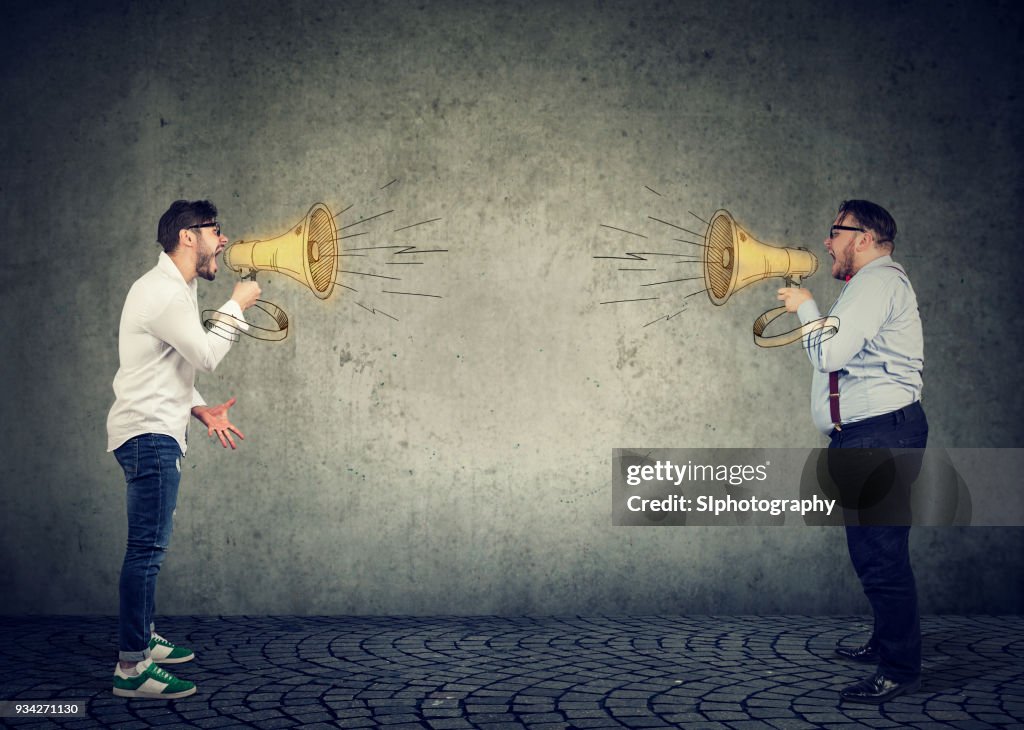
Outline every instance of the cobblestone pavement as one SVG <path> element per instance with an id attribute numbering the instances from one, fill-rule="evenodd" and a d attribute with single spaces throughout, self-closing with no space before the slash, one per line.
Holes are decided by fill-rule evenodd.
<path id="1" fill-rule="evenodd" d="M 928 617 L 923 621 L 925 661 L 922 689 L 880 707 L 840 704 L 837 690 L 869 673 L 872 668 L 845 662 L 832 654 L 836 641 L 855 645 L 868 631 L 864 617 L 462 617 L 419 618 L 239 617 L 177 617 L 163 618 L 157 628 L 165 637 L 195 649 L 197 660 L 168 668 L 200 686 L 197 695 L 178 701 L 126 700 L 111 695 L 117 624 L 113 617 L 0 617 L 0 700 L 79 700 L 87 704 L 88 717 L 35 720 L 21 718 L 0 720 L 15 727 L 220 728 L 483 728 L 744 728 L 1024 727 L 1024 617 Z"/>

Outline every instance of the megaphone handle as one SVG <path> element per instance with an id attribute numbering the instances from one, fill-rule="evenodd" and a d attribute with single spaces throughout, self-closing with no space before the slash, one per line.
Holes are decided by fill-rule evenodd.
<path id="1" fill-rule="evenodd" d="M 242 275 L 241 278 L 242 280 L 255 281 L 256 279 L 256 273 L 257 273 L 255 269 L 250 269 L 247 273 Z"/>

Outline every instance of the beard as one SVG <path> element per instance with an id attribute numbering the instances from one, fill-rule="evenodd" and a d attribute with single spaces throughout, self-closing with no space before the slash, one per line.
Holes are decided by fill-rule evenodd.
<path id="1" fill-rule="evenodd" d="M 853 246 L 849 245 L 841 254 L 836 255 L 833 277 L 838 280 L 845 280 L 853 275 L 854 261 L 854 255 Z"/>
<path id="2" fill-rule="evenodd" d="M 216 273 L 214 269 L 216 265 L 215 260 L 217 253 L 204 250 L 199 250 L 197 254 L 196 271 L 199 276 L 209 281 L 214 281 Z"/>

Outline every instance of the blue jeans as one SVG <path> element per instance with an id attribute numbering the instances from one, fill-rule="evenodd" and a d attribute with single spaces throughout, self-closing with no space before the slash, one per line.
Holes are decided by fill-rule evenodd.
<path id="1" fill-rule="evenodd" d="M 922 453 L 927 443 L 928 423 L 921 405 L 916 403 L 894 413 L 871 419 L 866 423 L 844 425 L 841 431 L 833 431 L 829 448 L 854 450 L 845 454 L 833 453 L 837 471 L 847 477 L 836 480 L 853 486 L 853 495 L 847 492 L 849 513 L 858 516 L 856 521 L 846 527 L 847 544 L 852 563 L 874 614 L 874 629 L 869 641 L 879 652 L 879 672 L 896 681 L 905 682 L 918 678 L 921 670 L 921 636 L 916 586 L 909 555 L 910 509 L 910 490 L 920 470 Z M 875 513 L 876 523 L 863 519 L 881 501 L 888 501 L 886 509 Z"/>
<path id="2" fill-rule="evenodd" d="M 149 657 L 148 645 L 154 626 L 156 580 L 170 542 L 180 479 L 180 460 L 182 455 L 177 441 L 168 435 L 148 433 L 130 439 L 115 450 L 114 454 L 125 475 L 127 490 L 126 497 L 128 524 L 127 545 L 120 578 L 119 660 L 137 662 Z"/>

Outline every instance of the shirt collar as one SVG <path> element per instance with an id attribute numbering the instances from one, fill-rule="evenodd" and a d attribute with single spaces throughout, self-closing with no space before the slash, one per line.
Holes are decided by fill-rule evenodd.
<path id="1" fill-rule="evenodd" d="M 899 265 L 893 262 L 890 255 L 887 254 L 872 260 L 860 268 L 857 273 L 845 281 L 839 295 L 836 299 L 829 311 L 834 310 L 839 301 L 857 275 L 866 270 L 872 268 L 876 268 L 882 266 L 898 267 Z"/>
<path id="2" fill-rule="evenodd" d="M 866 269 L 881 266 L 891 266 L 895 265 L 891 258 L 888 254 L 872 260 L 863 266 L 858 270 L 858 274 Z"/>
<path id="3" fill-rule="evenodd" d="M 157 268 L 164 273 L 170 276 L 175 280 L 180 282 L 194 292 L 197 287 L 197 282 L 194 278 L 191 282 L 186 283 L 180 271 L 168 254 L 165 252 L 161 251 L 158 258 Z"/>

